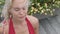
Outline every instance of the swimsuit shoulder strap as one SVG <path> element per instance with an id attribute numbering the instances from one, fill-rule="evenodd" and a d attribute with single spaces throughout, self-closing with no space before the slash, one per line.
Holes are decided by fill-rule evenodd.
<path id="1" fill-rule="evenodd" d="M 34 29 L 31 23 L 28 19 L 27 17 L 26 19 L 29 31 L 30 34 L 35 34 Z"/>
<path id="2" fill-rule="evenodd" d="M 15 34 L 15 32 L 13 26 L 12 18 L 10 18 L 9 29 L 9 34 Z"/>

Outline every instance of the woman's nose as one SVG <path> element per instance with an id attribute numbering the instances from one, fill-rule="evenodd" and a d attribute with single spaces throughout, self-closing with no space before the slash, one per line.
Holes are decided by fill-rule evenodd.
<path id="1" fill-rule="evenodd" d="M 23 14 L 24 11 L 21 9 L 19 12 L 19 14 Z"/>

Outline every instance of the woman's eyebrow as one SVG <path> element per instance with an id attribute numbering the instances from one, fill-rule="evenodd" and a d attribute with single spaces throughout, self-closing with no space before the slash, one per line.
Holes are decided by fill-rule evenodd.
<path id="1" fill-rule="evenodd" d="M 11 7 L 14 8 L 20 8 L 18 9 L 24 8 L 28 8 L 25 6 L 21 7 Z"/>

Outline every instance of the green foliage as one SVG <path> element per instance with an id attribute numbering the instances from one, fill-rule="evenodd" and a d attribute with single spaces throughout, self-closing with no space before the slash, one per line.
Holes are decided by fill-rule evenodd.
<path id="1" fill-rule="evenodd" d="M 51 14 L 49 15 L 54 15 L 55 8 L 60 8 L 60 0 L 33 0 L 32 4 L 29 9 L 30 9 L 29 13 L 27 13 L 32 15 L 38 13 L 39 14 L 43 14 L 47 15 Z"/>
<path id="2" fill-rule="evenodd" d="M 0 7 L 1 9 L 4 4 L 4 1 L 6 0 L 0 0 Z"/>
<path id="3" fill-rule="evenodd" d="M 0 0 L 0 15 L 4 4 L 4 2 L 5 0 Z"/>

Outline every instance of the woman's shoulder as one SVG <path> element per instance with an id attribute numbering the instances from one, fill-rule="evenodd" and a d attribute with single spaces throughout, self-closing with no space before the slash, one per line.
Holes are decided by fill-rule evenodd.
<path id="1" fill-rule="evenodd" d="M 39 21 L 38 18 L 35 17 L 31 15 L 28 15 L 27 18 L 33 22 L 38 22 Z"/>
<path id="2" fill-rule="evenodd" d="M 38 18 L 34 17 L 35 16 L 28 15 L 27 17 L 28 19 L 31 23 L 34 28 L 38 26 L 39 25 L 39 21 Z"/>

